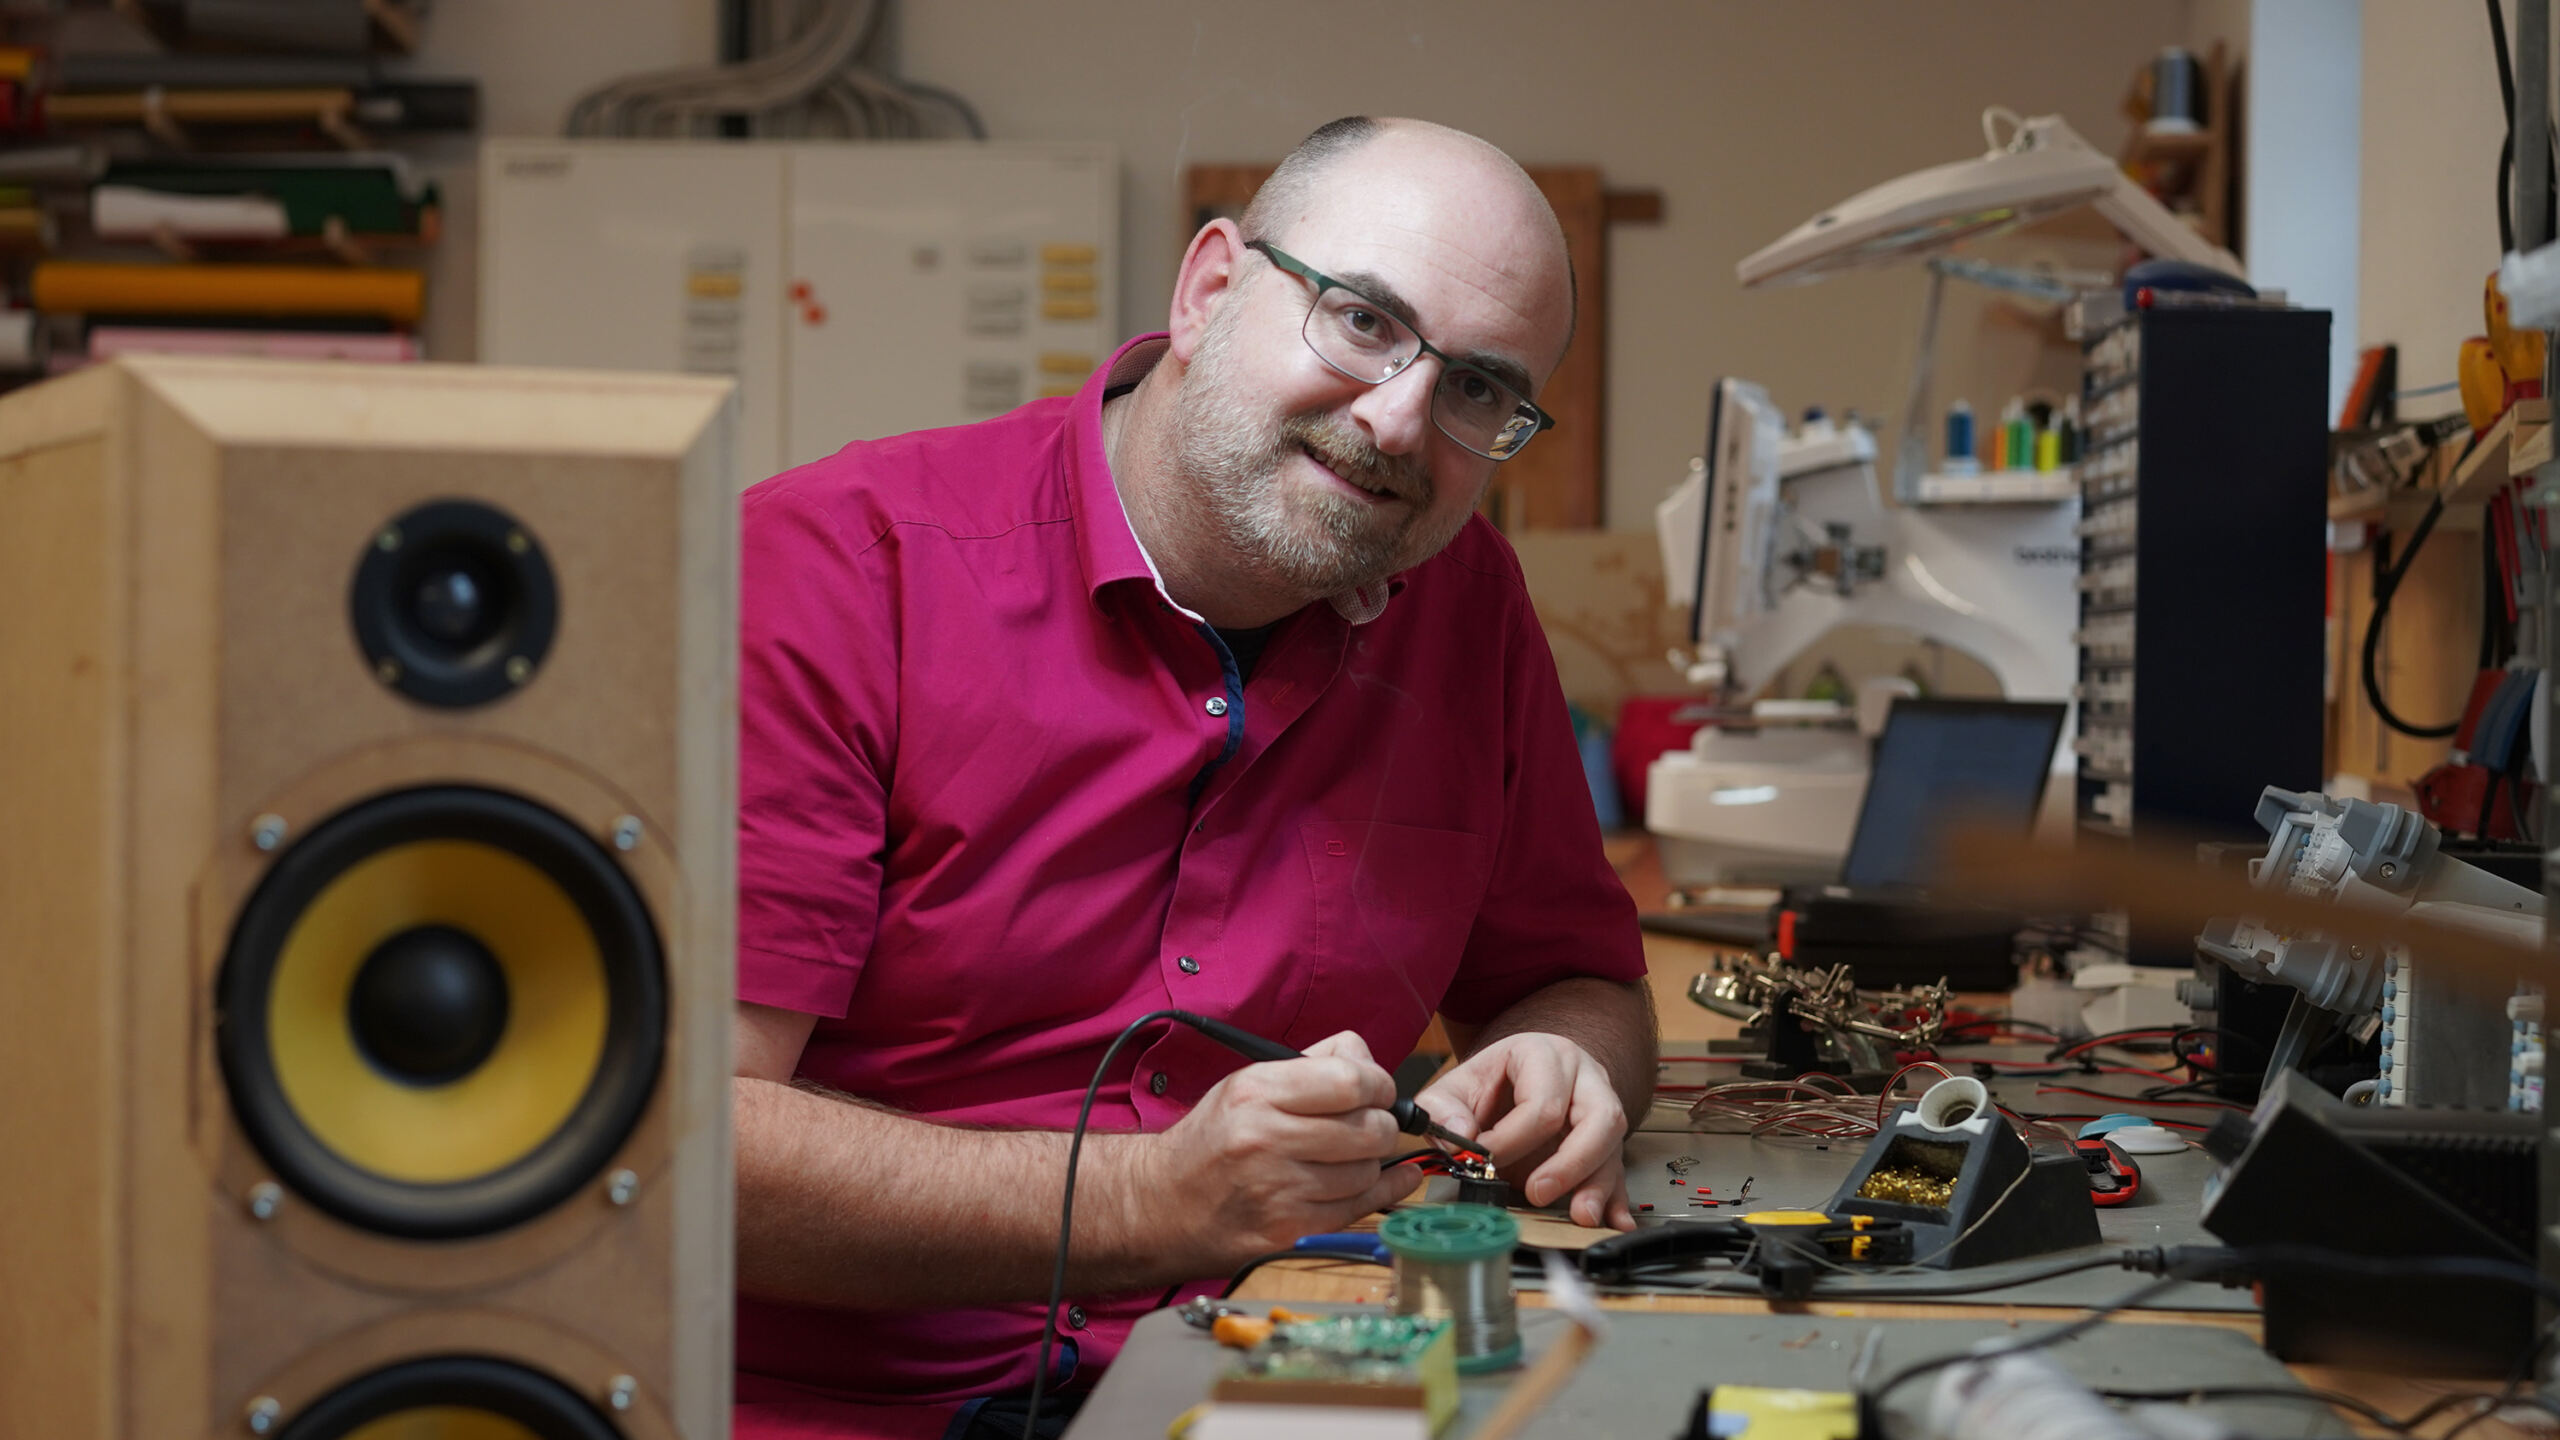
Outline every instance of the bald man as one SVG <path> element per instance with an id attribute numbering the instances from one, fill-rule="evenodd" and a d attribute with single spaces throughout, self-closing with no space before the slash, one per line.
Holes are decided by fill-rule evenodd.
<path id="1" fill-rule="evenodd" d="M 1509 547 L 1474 511 L 1495 469 L 1552 423 L 1533 401 L 1571 342 L 1573 280 L 1560 227 L 1526 174 L 1485 142 L 1424 122 L 1352 119 L 1320 128 L 1274 173 L 1242 220 L 1207 224 L 1185 251 L 1166 332 L 1133 339 L 1071 399 L 1042 401 L 986 423 L 862 444 L 753 488 L 746 498 L 736 1125 L 738 1131 L 738 1435 L 1018 1436 L 1042 1338 L 1069 1136 L 1089 1082 L 1097 1083 L 1040 1429 L 1053 1435 L 1139 1316 L 1305 1234 L 1333 1230 L 1414 1190 L 1387 1071 L 1440 1015 L 1462 1059 L 1418 1098 L 1439 1123 L 1478 1140 L 1531 1204 L 1564 1206 L 1581 1225 L 1631 1227 L 1620 1144 L 1652 1090 L 1653 1031 L 1632 904 L 1606 864 L 1552 663 Z M 1254 1065 L 1192 1030 L 1147 1018 L 1169 1008 L 1210 1016 L 1306 1053 Z"/>

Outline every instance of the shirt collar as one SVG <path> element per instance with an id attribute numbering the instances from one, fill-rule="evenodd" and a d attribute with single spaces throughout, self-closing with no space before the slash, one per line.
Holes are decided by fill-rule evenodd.
<path id="1" fill-rule="evenodd" d="M 1097 599 L 1105 584 L 1144 578 L 1168 604 L 1200 624 L 1207 622 L 1172 600 L 1129 521 L 1109 468 L 1101 410 L 1106 394 L 1142 380 L 1169 349 L 1170 336 L 1161 331 L 1131 339 L 1090 376 L 1071 403 L 1067 457 L 1069 502 L 1075 519 L 1079 552 L 1088 586 Z M 1378 618 L 1404 581 L 1400 574 L 1373 585 L 1346 590 L 1325 598 L 1349 624 L 1364 625 Z"/>

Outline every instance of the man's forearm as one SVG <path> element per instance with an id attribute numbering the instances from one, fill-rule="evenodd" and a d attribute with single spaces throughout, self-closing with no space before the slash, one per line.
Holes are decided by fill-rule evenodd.
<path id="1" fill-rule="evenodd" d="M 1054 1259 L 1068 1136 L 1058 1132 L 969 1130 L 939 1125 L 788 1085 L 743 1077 L 732 1080 L 737 1146 L 738 1287 L 758 1298 L 866 1309 L 935 1306 L 1046 1298 Z M 1132 1190 L 1145 1183 L 1139 1135 L 1088 1136 L 1081 1157 L 1069 1291 L 1146 1289 L 1195 1278 L 1142 1232 Z"/>
<path id="2" fill-rule="evenodd" d="M 1461 1050 L 1467 1054 L 1508 1035 L 1535 1032 L 1556 1034 L 1576 1043 L 1606 1068 L 1633 1129 L 1649 1110 L 1657 1075 L 1657 1029 L 1650 989 L 1644 982 L 1621 983 L 1587 976 L 1555 982 L 1526 996 L 1463 1039 Z"/>

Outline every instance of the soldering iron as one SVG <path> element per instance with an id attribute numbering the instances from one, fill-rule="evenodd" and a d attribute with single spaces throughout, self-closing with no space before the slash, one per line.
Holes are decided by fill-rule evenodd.
<path id="1" fill-rule="evenodd" d="M 1107 1047 L 1088 1084 L 1070 1136 L 1064 1190 L 1060 1207 L 1059 1239 L 1053 1264 L 1047 1307 L 1023 1429 L 1024 1440 L 1031 1440 L 1038 1422 L 1065 1285 L 1080 1151 L 1099 1089 L 1123 1049 L 1149 1027 L 1166 1020 L 1186 1025 L 1252 1061 L 1279 1061 L 1306 1058 L 1302 1052 L 1228 1024 L 1192 1012 L 1166 1009 L 1148 1012 L 1129 1022 Z M 1482 1155 L 1480 1143 L 1439 1126 L 1413 1101 L 1400 1098 L 1388 1107 L 1402 1132 L 1427 1137 Z"/>
<path id="2" fill-rule="evenodd" d="M 1253 1061 L 1281 1061 L 1305 1058 L 1303 1052 L 1228 1024 L 1189 1012 L 1171 1011 L 1171 1017 Z M 1437 1125 L 1412 1099 L 1399 1097 L 1388 1108 L 1402 1133 L 1431 1138 L 1476 1153 L 1483 1153 L 1480 1143 Z"/>

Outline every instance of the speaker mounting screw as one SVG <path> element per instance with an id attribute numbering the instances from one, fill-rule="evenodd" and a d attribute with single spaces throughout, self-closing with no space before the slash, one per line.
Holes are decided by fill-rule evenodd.
<path id="1" fill-rule="evenodd" d="M 386 658 L 376 661 L 375 672 L 381 683 L 390 684 L 398 683 L 403 669 L 395 659 Z"/>
<path id="2" fill-rule="evenodd" d="M 636 1396 L 638 1383 L 632 1375 L 616 1375 L 608 1385 L 607 1400 L 612 1409 L 619 1411 L 630 1410 Z"/>
<path id="3" fill-rule="evenodd" d="M 635 1199 L 640 1179 L 634 1171 L 627 1169 L 617 1169 L 608 1178 L 607 1195 L 610 1202 L 617 1206 L 627 1206 Z"/>
<path id="4" fill-rule="evenodd" d="M 247 1198 L 249 1211 L 253 1218 L 263 1221 L 273 1218 L 280 1208 L 283 1200 L 283 1191 L 279 1185 L 271 1181 L 258 1183 L 251 1188 Z"/>
<path id="5" fill-rule="evenodd" d="M 403 543 L 402 533 L 396 525 L 384 526 L 375 536 L 375 543 L 378 549 L 386 552 L 397 551 Z"/>
<path id="6" fill-rule="evenodd" d="M 528 681 L 532 672 L 532 664 L 526 656 L 510 656 L 505 663 L 504 672 L 511 684 L 522 685 Z"/>
<path id="7" fill-rule="evenodd" d="M 530 548 L 530 540 L 521 530 L 511 530 L 506 537 L 505 544 L 510 553 L 520 555 L 527 553 Z"/>
<path id="8" fill-rule="evenodd" d="M 261 1396 L 254 1399 L 247 1408 L 244 1421 L 252 1434 L 265 1435 L 271 1431 L 280 1417 L 282 1409 L 281 1403 L 272 1397 Z"/>
<path id="9" fill-rule="evenodd" d="M 634 816 L 624 815 L 617 818 L 611 830 L 611 841 L 616 849 L 626 853 L 635 850 L 641 841 L 643 830 L 641 822 Z"/>
<path id="10" fill-rule="evenodd" d="M 251 825 L 249 838 L 256 849 L 263 852 L 272 852 L 281 845 L 289 833 L 289 823 L 281 816 L 271 813 L 256 816 Z"/>

